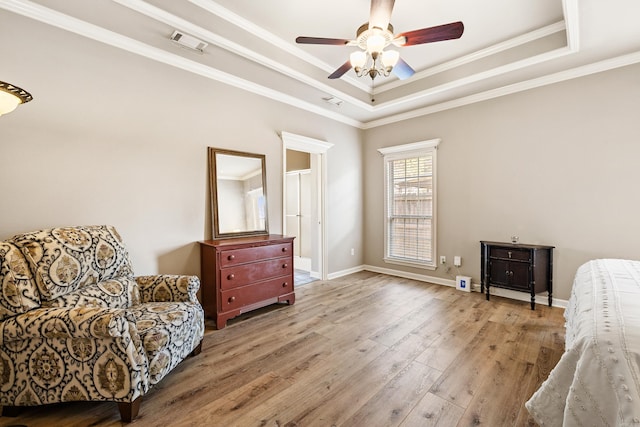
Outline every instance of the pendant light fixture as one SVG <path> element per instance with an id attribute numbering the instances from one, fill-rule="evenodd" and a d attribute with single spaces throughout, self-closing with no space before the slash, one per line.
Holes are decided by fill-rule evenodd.
<path id="1" fill-rule="evenodd" d="M 33 98 L 31 94 L 24 90 L 12 84 L 0 81 L 0 116 L 8 113 L 14 110 L 19 105 L 31 101 Z"/>

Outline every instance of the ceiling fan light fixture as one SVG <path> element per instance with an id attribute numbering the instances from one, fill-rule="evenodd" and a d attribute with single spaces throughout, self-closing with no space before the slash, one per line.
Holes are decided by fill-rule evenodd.
<path id="1" fill-rule="evenodd" d="M 350 54 L 350 62 L 352 66 L 356 71 L 356 72 L 360 69 L 364 67 L 367 59 L 367 54 L 363 51 L 355 51 Z"/>
<path id="2" fill-rule="evenodd" d="M 350 55 L 349 60 L 328 76 L 329 79 L 336 79 L 341 77 L 352 68 L 358 77 L 369 75 L 372 80 L 377 76 L 387 77 L 393 72 L 401 80 L 405 80 L 415 74 L 415 70 L 399 57 L 399 53 L 395 51 L 385 51 L 384 49 L 392 44 L 398 47 L 410 46 L 460 38 L 464 31 L 464 26 L 461 21 L 409 31 L 395 35 L 393 26 L 389 23 L 395 0 L 371 0 L 369 21 L 357 28 L 355 40 L 332 38 L 300 36 L 296 38 L 296 43 L 307 44 L 347 46 L 358 46 L 363 52 L 355 52 Z"/>
<path id="3" fill-rule="evenodd" d="M 0 81 L 0 116 L 9 113 L 16 109 L 18 105 L 31 101 L 33 98 L 31 94 L 24 90 L 12 84 Z"/>
<path id="4" fill-rule="evenodd" d="M 381 60 L 384 67 L 389 71 L 396 65 L 399 59 L 399 52 L 394 50 L 387 50 L 382 53 Z"/>
<path id="5" fill-rule="evenodd" d="M 379 30 L 374 30 L 374 32 L 368 36 L 366 41 L 367 51 L 371 54 L 378 53 L 382 52 L 387 42 L 386 38 L 381 34 Z"/>

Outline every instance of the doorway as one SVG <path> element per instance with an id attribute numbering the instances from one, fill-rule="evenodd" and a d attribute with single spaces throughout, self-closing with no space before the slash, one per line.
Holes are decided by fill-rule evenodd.
<path id="1" fill-rule="evenodd" d="M 282 132 L 283 152 L 283 233 L 297 237 L 294 241 L 294 251 L 298 253 L 294 260 L 294 268 L 297 273 L 303 273 L 310 279 L 327 279 L 327 263 L 324 194 L 326 183 L 326 152 L 333 144 L 298 135 Z"/>
<path id="2" fill-rule="evenodd" d="M 305 284 L 315 279 L 311 276 L 312 268 L 312 257 L 311 204 L 313 192 L 311 185 L 311 169 L 296 170 L 292 159 L 302 157 L 310 158 L 310 154 L 287 149 L 287 162 L 285 206 L 286 235 L 295 237 L 293 244 L 294 257 L 295 285 Z M 309 167 L 308 160 L 304 166 Z"/>

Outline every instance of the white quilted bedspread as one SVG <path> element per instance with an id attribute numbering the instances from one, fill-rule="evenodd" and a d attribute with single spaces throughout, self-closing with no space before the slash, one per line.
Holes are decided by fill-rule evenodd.
<path id="1" fill-rule="evenodd" d="M 609 259 L 591 261 L 581 266 L 577 271 L 566 313 L 566 351 L 547 379 L 525 405 L 536 421 L 542 426 L 640 426 L 640 261 Z"/>

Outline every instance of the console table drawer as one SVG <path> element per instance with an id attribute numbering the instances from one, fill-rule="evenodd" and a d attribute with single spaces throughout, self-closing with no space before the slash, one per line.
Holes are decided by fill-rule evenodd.
<path id="1" fill-rule="evenodd" d="M 492 258 L 497 258 L 517 260 L 529 262 L 531 259 L 531 251 L 526 249 L 505 248 L 501 247 L 490 247 L 489 252 L 489 256 Z"/>
<path id="2" fill-rule="evenodd" d="M 292 252 L 292 245 L 287 243 L 269 246 L 259 246 L 255 247 L 231 250 L 226 250 L 221 252 L 220 263 L 221 268 L 261 260 L 286 256 Z"/>
<path id="3" fill-rule="evenodd" d="M 274 295 L 289 293 L 293 291 L 293 284 L 289 276 L 285 276 L 262 282 L 227 290 L 221 292 L 221 306 L 222 311 L 237 309 L 252 304 L 274 298 L 273 302 L 277 302 L 277 298 Z"/>

